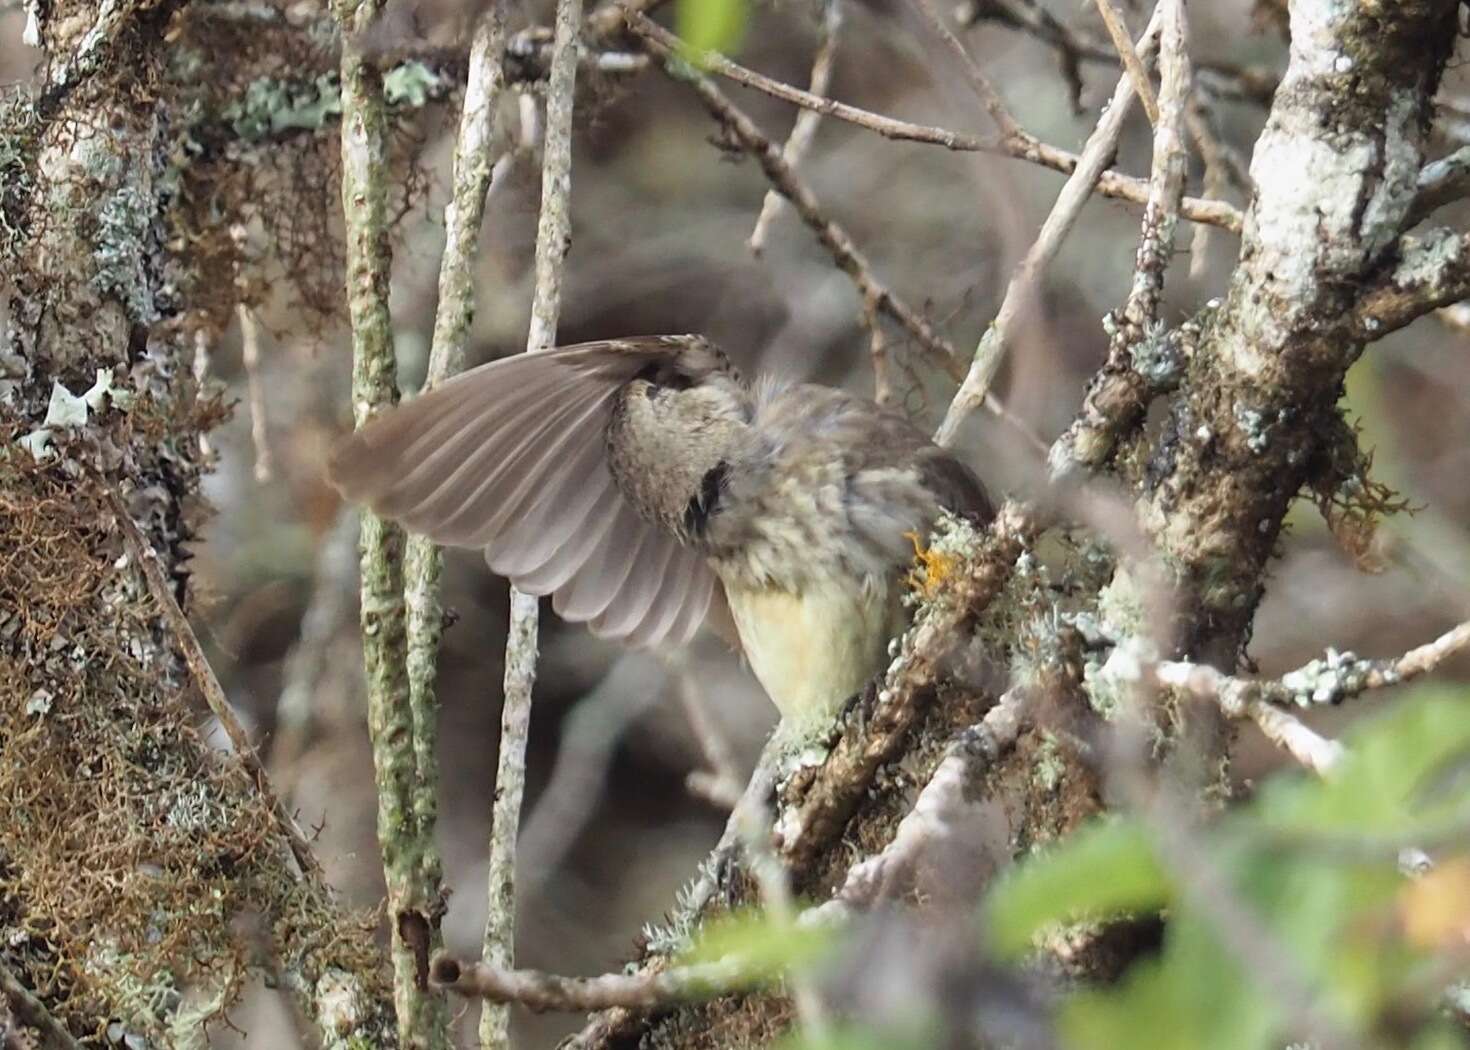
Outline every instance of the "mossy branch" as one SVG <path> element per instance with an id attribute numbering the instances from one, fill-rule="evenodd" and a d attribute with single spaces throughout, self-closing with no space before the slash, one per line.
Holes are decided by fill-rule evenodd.
<path id="1" fill-rule="evenodd" d="M 407 656 L 407 629 L 403 577 L 404 533 L 373 515 L 365 513 L 361 533 L 361 621 L 368 694 L 368 715 L 378 800 L 378 833 L 387 887 L 399 1039 L 405 1047 L 449 1047 L 447 1004 L 427 989 L 428 958 L 443 907 L 432 824 L 422 823 L 416 802 L 434 790 L 433 780 L 419 766 L 415 730 L 433 716 L 414 711 Z M 347 295 L 352 328 L 354 417 L 358 427 L 397 400 L 396 370 L 388 298 L 391 251 L 389 242 L 385 104 L 381 72 L 359 51 L 353 36 L 370 22 L 378 6 L 371 0 L 338 9 L 346 35 L 342 55 L 342 196 L 346 231 Z"/>

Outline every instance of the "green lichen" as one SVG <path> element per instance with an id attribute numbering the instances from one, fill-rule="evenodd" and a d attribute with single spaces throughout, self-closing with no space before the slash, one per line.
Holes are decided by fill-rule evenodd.
<path id="1" fill-rule="evenodd" d="M 112 296 L 124 304 L 130 319 L 139 324 L 153 324 L 160 317 L 146 269 L 146 256 L 151 243 L 148 233 L 154 217 L 152 196 L 130 182 L 125 182 L 103 199 L 97 213 L 97 227 L 92 255 L 95 268 L 91 283 L 99 293 Z"/>
<path id="2" fill-rule="evenodd" d="M 243 99 L 224 110 L 224 119 L 241 139 L 250 142 L 260 141 L 288 130 L 316 130 L 339 118 L 342 112 L 340 81 L 336 73 L 327 73 L 305 82 L 293 82 L 262 76 L 249 83 Z"/>
<path id="3" fill-rule="evenodd" d="M 447 89 L 447 80 L 420 61 L 414 60 L 404 63 L 386 72 L 383 78 L 383 90 L 385 101 L 391 106 L 406 105 L 415 108 L 421 107 L 429 101 L 443 96 Z"/>
<path id="4" fill-rule="evenodd" d="M 1065 781 L 1067 766 L 1060 744 L 1053 733 L 1048 730 L 1042 732 L 1041 742 L 1037 750 L 1033 773 L 1035 783 L 1043 790 L 1049 793 L 1057 791 Z"/>

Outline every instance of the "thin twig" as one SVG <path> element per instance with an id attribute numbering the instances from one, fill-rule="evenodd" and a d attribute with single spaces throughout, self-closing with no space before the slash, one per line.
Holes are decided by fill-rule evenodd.
<path id="1" fill-rule="evenodd" d="M 1325 775 L 1342 757 L 1341 745 L 1316 733 L 1287 711 L 1274 706 L 1257 696 L 1247 695 L 1250 683 L 1229 676 L 1208 665 L 1164 660 L 1153 668 L 1153 677 L 1158 684 L 1180 690 L 1196 698 L 1214 702 L 1231 718 L 1248 718 L 1256 724 L 1267 738 L 1307 768 L 1320 775 Z"/>
<path id="2" fill-rule="evenodd" d="M 298 864 L 304 873 L 319 877 L 321 869 L 302 831 L 276 794 L 260 758 L 213 671 L 199 641 L 162 573 L 157 553 L 136 523 L 120 497 L 112 488 L 103 484 L 102 489 L 121 530 L 126 548 L 142 573 L 148 588 L 170 629 L 191 676 L 210 710 L 230 740 L 233 751 L 253 781 L 257 791 L 270 809 Z"/>
<path id="3" fill-rule="evenodd" d="M 536 598 L 510 586 L 510 621 L 507 636 L 500 739 L 489 860 L 487 917 L 483 941 L 483 958 L 486 966 L 511 967 L 514 958 L 516 842 L 525 783 L 525 759 L 538 646 L 538 604 Z M 526 352 L 533 352 L 554 346 L 560 314 L 564 262 L 571 238 L 571 134 L 582 8 L 582 0 L 558 0 L 547 90 L 542 169 L 542 190 L 535 255 L 535 284 Z M 478 1035 L 484 1050 L 499 1050 L 509 1046 L 509 1012 L 505 1007 L 486 1004 L 482 1011 Z"/>
<path id="4" fill-rule="evenodd" d="M 713 721 L 698 685 L 690 669 L 687 653 L 680 651 L 664 655 L 661 660 L 674 680 L 676 694 L 704 761 L 704 768 L 688 775 L 687 784 L 691 791 L 727 809 L 734 809 L 740 799 L 743 785 L 738 766 L 728 742 Z"/>
<path id="5" fill-rule="evenodd" d="M 1165 17 L 1160 42 L 1161 88 L 1158 119 L 1154 136 L 1149 198 L 1145 208 L 1129 296 L 1123 310 L 1124 326 L 1120 326 L 1117 338 L 1135 341 L 1158 324 L 1165 273 L 1172 256 L 1179 209 L 1187 173 L 1187 158 L 1183 137 L 1184 112 L 1191 93 L 1191 73 L 1187 49 L 1188 28 L 1182 0 L 1164 0 Z"/>
<path id="6" fill-rule="evenodd" d="M 895 395 L 890 374 L 890 350 L 877 304 L 870 297 L 865 297 L 863 304 L 863 322 L 869 333 L 869 351 L 874 379 L 874 401 L 881 406 L 887 407 L 892 405 Z"/>
<path id="7" fill-rule="evenodd" d="M 490 154 L 495 111 L 504 82 L 502 62 L 505 34 L 503 14 L 497 3 L 483 9 L 473 31 L 464 101 L 453 161 L 453 194 L 445 212 L 446 240 L 440 268 L 438 298 L 425 389 L 432 388 L 463 368 L 465 344 L 474 314 L 474 263 L 493 166 Z M 404 565 L 407 661 L 416 771 L 412 815 L 427 835 L 420 859 L 423 883 L 437 894 L 442 881 L 442 861 L 431 834 L 438 817 L 437 696 L 438 663 L 444 616 L 441 598 L 443 553 L 427 536 L 410 536 L 407 542 Z M 427 949 L 431 954 L 443 946 L 437 915 L 431 915 Z"/>
<path id="8" fill-rule="evenodd" d="M 39 1032 L 43 1036 L 45 1050 L 82 1050 L 82 1045 L 47 1008 L 42 1000 L 23 984 L 4 963 L 0 961 L 0 991 L 8 1002 L 12 1013 L 21 1023 Z"/>
<path id="9" fill-rule="evenodd" d="M 955 350 L 924 317 L 897 296 L 876 276 L 870 263 L 843 227 L 828 217 L 808 187 L 802 182 L 770 139 L 706 77 L 681 59 L 682 42 L 643 16 L 631 11 L 628 16 L 628 27 L 648 46 L 671 76 L 687 81 L 710 113 L 727 129 L 747 152 L 755 158 L 776 190 L 789 200 L 840 269 L 852 279 L 863 297 L 871 297 L 881 310 L 905 328 L 948 374 L 954 374 L 957 363 Z"/>
<path id="10" fill-rule="evenodd" d="M 823 98 L 828 92 L 836 56 L 838 37 L 842 21 L 842 0 L 824 0 L 822 28 L 809 79 L 809 93 Z M 819 110 L 802 108 L 799 113 L 782 151 L 783 160 L 794 170 L 799 166 L 814 139 L 821 117 Z M 763 200 L 762 208 L 747 243 L 751 252 L 758 256 L 763 251 L 768 229 L 779 213 L 785 198 L 773 189 L 768 190 Z"/>
<path id="11" fill-rule="evenodd" d="M 1427 164 L 1422 168 L 1417 181 L 1417 194 L 1404 225 L 1406 229 L 1416 224 L 1440 207 L 1470 194 L 1470 146 L 1463 146 L 1451 153 Z"/>
<path id="12" fill-rule="evenodd" d="M 407 660 L 402 530 L 365 511 L 360 532 L 361 598 L 360 613 L 377 802 L 377 828 L 387 890 L 398 1036 L 402 1045 L 433 1048 L 450 1046 L 448 1004 L 428 989 L 428 966 L 434 931 L 444 907 L 439 885 L 425 878 L 437 868 L 425 858 L 434 849 L 433 828 L 420 825 L 415 807 L 420 777 Z M 338 12 L 344 33 L 341 63 L 341 187 L 345 225 L 347 293 L 353 345 L 353 403 L 355 424 L 360 428 L 397 400 L 396 365 L 388 300 L 392 250 L 389 238 L 387 120 L 381 71 L 361 52 L 358 39 L 376 17 L 382 0 L 343 0 Z"/>
<path id="13" fill-rule="evenodd" d="M 1096 7 L 1125 70 L 1133 81 L 1133 86 L 1151 125 L 1157 125 L 1159 120 L 1159 103 L 1155 96 L 1148 72 L 1136 50 L 1123 18 L 1111 0 L 1096 0 Z"/>
<path id="14" fill-rule="evenodd" d="M 975 408 L 983 404 L 1022 318 L 1029 313 L 1045 271 L 1065 240 L 1115 150 L 1134 97 L 1131 78 L 1125 74 L 1118 82 L 1112 100 L 1083 149 L 1079 163 L 1063 187 L 1038 236 L 1013 275 L 995 319 L 981 339 L 967 375 L 953 399 L 934 439 L 946 447 L 956 440 L 962 423 Z M 1161 24 L 1161 8 L 1157 6 L 1136 50 L 1144 61 L 1152 53 Z"/>
<path id="15" fill-rule="evenodd" d="M 1035 0 L 1019 0 L 1019 11 L 1015 0 L 985 0 L 979 3 L 968 2 L 963 5 L 969 12 L 958 16 L 963 23 L 971 24 L 982 19 L 991 19 L 1028 34 L 1061 54 L 1065 73 L 1070 82 L 1078 76 L 1074 69 L 1084 61 L 1117 67 L 1116 49 L 1082 35 L 1060 21 Z M 1263 67 L 1247 67 L 1223 61 L 1210 60 L 1199 63 L 1201 73 L 1208 79 L 1212 92 L 1218 96 L 1259 105 L 1269 104 L 1277 85 L 1278 75 Z"/>
<path id="16" fill-rule="evenodd" d="M 1203 169 L 1202 185 L 1206 195 L 1216 199 L 1224 199 L 1228 184 L 1234 179 L 1235 170 L 1231 152 L 1215 131 L 1199 93 L 1196 89 L 1191 94 L 1185 112 L 1186 127 L 1200 157 Z M 1204 275 L 1210 249 L 1216 230 L 1206 224 L 1195 224 L 1191 247 L 1190 277 L 1196 281 Z"/>
<path id="17" fill-rule="evenodd" d="M 242 364 L 247 378 L 247 399 L 250 415 L 250 428 L 254 454 L 253 478 L 258 484 L 266 484 L 273 478 L 273 463 L 267 436 L 266 421 L 266 404 L 263 379 L 260 372 L 260 344 L 259 326 L 252 310 L 243 302 L 237 308 L 242 340 Z"/>
<path id="18" fill-rule="evenodd" d="M 803 108 L 809 108 L 893 140 L 935 145 L 959 152 L 981 152 L 1005 155 L 1067 174 L 1074 172 L 1080 161 L 1080 156 L 1039 141 L 1023 131 L 1013 140 L 995 141 L 938 127 L 910 122 L 864 110 L 829 98 L 819 97 L 748 69 L 715 51 L 694 49 L 647 19 L 629 16 L 629 29 L 662 45 L 665 53 L 694 56 L 701 68 L 742 85 Z M 1243 213 L 1228 202 L 1185 197 L 1180 214 L 1191 221 L 1211 223 L 1238 235 L 1242 227 Z M 1097 178 L 1096 191 L 1104 196 L 1144 205 L 1148 196 L 1148 182 L 1107 168 Z"/>
<path id="19" fill-rule="evenodd" d="M 957 58 L 972 89 L 996 125 L 1005 141 L 1019 141 L 1029 138 L 1008 108 L 997 90 L 944 19 L 935 9 L 931 0 L 909 0 L 921 18 Z"/>
<path id="20" fill-rule="evenodd" d="M 606 974 L 591 978 L 570 978 L 529 970 L 514 970 L 482 962 L 465 964 L 445 954 L 435 958 L 432 971 L 436 983 L 461 995 L 483 999 L 488 1004 L 518 1003 L 536 1011 L 580 1012 L 618 1007 L 643 1009 L 712 998 L 758 984 L 758 977 L 736 964 L 725 962 L 627 974 Z"/>

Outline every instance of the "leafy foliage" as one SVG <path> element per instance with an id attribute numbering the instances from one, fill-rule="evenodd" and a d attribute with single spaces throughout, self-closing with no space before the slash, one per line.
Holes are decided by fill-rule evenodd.
<path id="1" fill-rule="evenodd" d="M 747 0 L 678 0 L 675 10 L 675 30 L 692 54 L 684 56 L 698 64 L 698 54 L 710 50 L 726 53 L 734 51 L 739 45 L 744 35 L 748 18 Z"/>
<path id="2" fill-rule="evenodd" d="M 1168 870 L 1157 850 L 1157 831 L 1135 816 L 1100 824 L 1019 868 L 992 892 L 985 914 L 993 946 L 1014 957 L 1050 924 L 1166 909 L 1167 931 L 1161 954 L 1132 967 L 1116 987 L 1077 992 L 1063 1006 L 1061 1025 L 1065 1045 L 1083 1050 L 1124 1045 L 1232 1050 L 1273 1047 L 1308 1034 L 1307 1013 L 1376 1045 L 1432 1046 L 1459 1045 L 1437 1014 L 1434 998 L 1443 988 L 1426 979 L 1439 956 L 1465 945 L 1470 927 L 1470 862 L 1453 854 L 1470 840 L 1470 705 L 1464 695 L 1427 689 L 1359 730 L 1343 766 L 1327 782 L 1292 773 L 1273 779 L 1253 801 L 1198 835 L 1198 863 L 1221 876 L 1237 909 L 1259 930 L 1239 928 L 1222 937 L 1220 900 L 1206 900 L 1181 872 Z M 1434 873 L 1419 879 L 1399 872 L 1399 852 L 1420 845 L 1449 847 Z M 1249 960 L 1241 958 L 1240 943 L 1258 936 Z"/>

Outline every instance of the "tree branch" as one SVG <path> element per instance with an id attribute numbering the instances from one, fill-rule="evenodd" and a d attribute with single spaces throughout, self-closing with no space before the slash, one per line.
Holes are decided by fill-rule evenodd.
<path id="1" fill-rule="evenodd" d="M 1016 328 L 1034 304 L 1043 274 L 1072 228 L 1113 154 L 1135 96 L 1131 78 L 1125 74 L 1118 82 L 1111 101 L 1085 145 L 1081 159 L 1063 187 L 1030 249 L 1013 275 L 997 314 L 978 344 L 970 368 L 950 404 L 934 440 L 943 447 L 953 444 L 966 417 L 990 395 L 990 387 L 1013 340 Z M 1160 25 L 1158 6 L 1136 50 L 1146 61 L 1155 46 Z"/>
<path id="2" fill-rule="evenodd" d="M 874 113 L 828 98 L 820 97 L 746 68 L 715 51 L 693 49 L 648 19 L 630 16 L 629 29 L 663 48 L 660 54 L 692 55 L 701 68 L 781 100 L 830 116 L 893 140 L 942 146 L 953 151 L 994 153 L 1020 159 L 1070 176 L 1080 162 L 1080 156 L 1042 142 L 1023 130 L 1009 139 L 995 141 L 938 127 L 919 124 Z M 1181 202 L 1181 216 L 1192 221 L 1210 223 L 1237 234 L 1241 231 L 1242 213 L 1228 202 L 1187 197 Z M 1104 196 L 1144 205 L 1148 196 L 1148 182 L 1107 168 L 1105 163 L 1095 189 Z"/>
<path id="3" fill-rule="evenodd" d="M 402 530 L 365 511 L 361 527 L 361 627 L 368 691 L 368 715 L 378 801 L 378 837 L 384 865 L 394 970 L 394 997 L 400 1042 L 406 1047 L 448 1047 L 448 1015 L 442 1000 L 428 992 L 429 945 L 442 903 L 438 886 L 428 881 L 436 871 L 432 830 L 419 825 L 415 806 L 420 776 L 414 744 L 416 722 L 407 662 Z M 344 29 L 341 76 L 342 199 L 346 230 L 347 293 L 353 344 L 353 403 L 358 428 L 397 401 L 396 366 L 388 298 L 391 258 L 389 235 L 385 106 L 381 72 L 359 50 L 356 37 L 371 24 L 379 8 L 378 0 L 343 0 L 337 11 Z"/>
<path id="4" fill-rule="evenodd" d="M 538 604 L 536 598 L 510 586 L 510 619 L 506 648 L 501 726 L 490 844 L 487 917 L 483 942 L 484 965 L 509 967 L 514 957 L 516 846 L 525 782 L 525 758 L 536 669 L 538 637 Z M 535 352 L 555 345 L 560 314 L 564 260 L 571 243 L 571 208 L 572 122 L 582 14 L 582 0 L 558 0 L 547 94 L 543 149 L 541 199 L 535 251 L 535 284 L 526 352 Z M 486 1004 L 480 1019 L 479 1036 L 484 1050 L 496 1050 L 509 1046 L 509 1012 Z"/>

